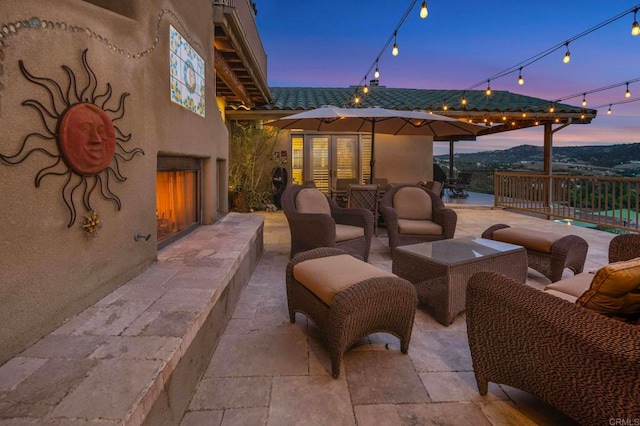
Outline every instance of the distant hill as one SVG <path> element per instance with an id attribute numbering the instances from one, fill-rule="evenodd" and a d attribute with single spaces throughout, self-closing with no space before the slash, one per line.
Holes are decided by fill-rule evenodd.
<path id="1" fill-rule="evenodd" d="M 587 164 L 599 167 L 612 167 L 633 162 L 640 162 L 640 143 L 631 143 L 627 144 L 566 147 L 553 147 L 553 161 L 566 163 Z M 543 162 L 543 147 L 528 145 L 521 145 L 504 150 L 486 151 L 474 153 L 455 154 L 455 161 L 466 163 L 480 163 L 484 165 L 506 165 L 525 162 Z M 443 160 L 448 160 L 449 154 L 433 156 Z"/>

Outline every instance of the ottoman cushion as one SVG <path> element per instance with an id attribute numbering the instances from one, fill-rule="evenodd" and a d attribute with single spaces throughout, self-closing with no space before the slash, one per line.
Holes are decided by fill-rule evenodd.
<path id="1" fill-rule="evenodd" d="M 550 253 L 552 247 L 555 242 L 562 238 L 562 235 L 549 232 L 533 231 L 523 228 L 512 228 L 510 227 L 493 231 L 492 239 L 503 242 L 520 245 L 535 251 L 546 253 Z"/>
<path id="2" fill-rule="evenodd" d="M 307 288 L 325 303 L 330 306 L 336 294 L 348 287 L 352 285 L 368 279 L 379 277 L 395 277 L 396 275 L 359 260 L 350 255 L 339 255 L 307 260 L 297 264 L 293 268 L 293 275 L 296 280 Z"/>

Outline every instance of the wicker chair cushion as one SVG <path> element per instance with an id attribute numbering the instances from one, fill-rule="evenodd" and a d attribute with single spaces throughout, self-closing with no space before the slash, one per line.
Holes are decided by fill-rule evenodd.
<path id="1" fill-rule="evenodd" d="M 293 268 L 293 277 L 329 306 L 337 293 L 352 285 L 368 279 L 379 277 L 396 277 L 392 273 L 382 270 L 372 265 L 354 258 L 352 255 L 343 255 L 331 256 L 308 260 L 297 264 Z"/>
<path id="2" fill-rule="evenodd" d="M 350 240 L 357 238 L 365 237 L 364 228 L 355 226 L 340 224 L 336 224 L 336 236 L 335 241 L 338 242 Z"/>
<path id="3" fill-rule="evenodd" d="M 510 227 L 493 231 L 492 239 L 499 241 L 523 246 L 532 250 L 549 254 L 554 243 L 562 237 L 562 235 L 549 232 L 534 231 L 524 228 L 516 228 Z"/>
<path id="4" fill-rule="evenodd" d="M 424 235 L 442 235 L 443 231 L 442 227 L 436 223 L 429 220 L 418 220 L 398 219 L 398 232 L 401 234 Z"/>
<path id="5" fill-rule="evenodd" d="M 573 303 L 590 288 L 594 275 L 594 274 L 588 272 L 584 272 L 579 274 L 569 277 L 548 285 L 544 289 L 545 292 L 560 297 Z"/>
<path id="6" fill-rule="evenodd" d="M 295 202 L 296 210 L 300 213 L 310 213 L 331 215 L 330 207 L 326 197 L 323 193 L 316 189 L 312 188 L 306 188 L 299 191 L 296 197 Z"/>
<path id="7" fill-rule="evenodd" d="M 396 211 L 399 219 L 420 220 L 432 220 L 432 205 L 430 196 L 422 189 L 417 187 L 403 187 L 396 192 L 393 197 L 393 207 Z"/>
<path id="8" fill-rule="evenodd" d="M 605 315 L 620 318 L 637 320 L 640 315 L 640 257 L 626 261 L 611 263 L 600 269 L 595 275 L 588 291 L 581 295 L 575 303 Z"/>

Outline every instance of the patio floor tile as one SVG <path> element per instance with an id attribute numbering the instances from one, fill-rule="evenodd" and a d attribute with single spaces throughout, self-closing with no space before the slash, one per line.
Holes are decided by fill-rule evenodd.
<path id="1" fill-rule="evenodd" d="M 329 376 L 305 376 L 301 377 L 282 377 L 274 378 L 269 415 L 268 424 L 276 426 L 295 425 L 305 424 L 310 425 L 323 424 L 335 426 L 340 425 L 351 425 L 355 424 L 347 383 L 343 378 L 336 380 Z"/>
<path id="2" fill-rule="evenodd" d="M 492 425 L 561 425 L 574 424 L 565 415 L 527 393 L 507 386 L 490 383 L 488 396 L 480 396 L 475 381 L 467 340 L 465 313 L 460 314 L 449 327 L 438 324 L 422 306 L 417 307 L 409 355 L 401 354 L 397 337 L 384 333 L 375 333 L 356 342 L 344 356 L 339 380 L 332 379 L 329 356 L 316 325 L 303 314 L 296 314 L 296 324 L 289 323 L 284 273 L 289 257 L 289 230 L 285 216 L 279 213 L 263 213 L 265 250 L 243 293 L 184 420 L 182 426 L 230 424 L 273 425 L 301 424 L 310 425 L 330 424 L 387 425 L 452 425 L 457 424 Z M 478 236 L 491 225 L 500 223 L 581 235 L 590 245 L 585 270 L 607 264 L 607 247 L 613 235 L 590 229 L 575 227 L 496 209 L 466 209 L 455 206 L 459 218 L 455 236 Z M 392 264 L 385 228 L 380 228 L 378 237 L 373 240 L 369 262 L 390 272 Z M 526 283 L 541 290 L 550 281 L 530 268 Z"/>
<path id="3" fill-rule="evenodd" d="M 347 353 L 344 358 L 345 369 L 353 403 L 358 405 L 388 403 L 399 404 L 429 402 L 429 397 L 418 376 L 411 365 L 411 358 L 397 350 L 389 350 L 387 351 L 357 351 Z"/>

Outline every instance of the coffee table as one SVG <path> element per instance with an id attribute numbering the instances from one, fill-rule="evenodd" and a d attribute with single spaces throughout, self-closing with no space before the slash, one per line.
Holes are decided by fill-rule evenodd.
<path id="1" fill-rule="evenodd" d="M 475 272 L 486 271 L 500 272 L 522 283 L 526 281 L 528 263 L 526 250 L 521 246 L 475 237 L 456 238 L 397 247 L 393 254 L 393 273 L 408 280 L 415 285 L 420 302 L 425 303 L 437 321 L 446 326 L 450 325 L 458 314 L 465 310 L 466 290 L 468 280 Z"/>

